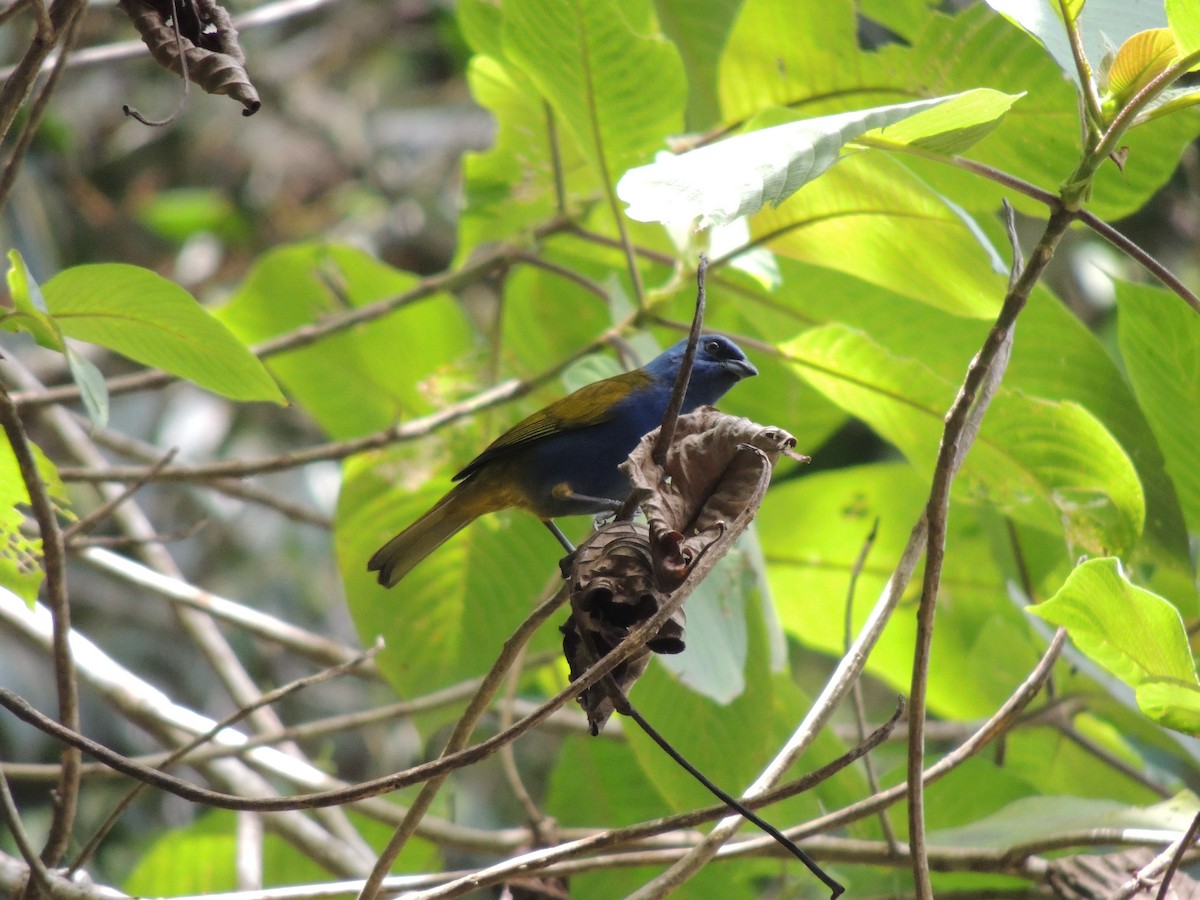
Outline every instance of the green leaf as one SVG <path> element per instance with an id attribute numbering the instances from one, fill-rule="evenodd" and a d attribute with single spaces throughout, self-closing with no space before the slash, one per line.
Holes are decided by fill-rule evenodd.
<path id="1" fill-rule="evenodd" d="M 148 270 L 125 264 L 99 264 L 73 267 L 58 274 L 43 287 L 48 307 L 65 336 L 96 343 L 143 364 L 167 371 L 221 395 L 240 401 L 264 400 L 285 402 L 277 386 L 255 356 L 182 288 Z"/>
<path id="2" fill-rule="evenodd" d="M 947 101 L 958 100 L 956 116 L 930 120 L 912 131 L 915 139 L 930 139 L 934 126 L 957 131 L 1000 118 L 1016 98 L 1001 100 L 988 90 L 973 97 L 942 97 L 803 120 L 743 134 L 679 156 L 663 158 L 656 162 L 627 172 L 618 183 L 618 194 L 629 206 L 627 214 L 636 220 L 681 223 L 700 217 L 699 227 L 726 223 L 770 205 L 776 206 L 808 182 L 825 173 L 838 159 L 844 145 L 871 130 L 885 128 Z"/>
<path id="3" fill-rule="evenodd" d="M 1086 57 L 1093 72 L 1099 70 L 1105 57 L 1113 47 L 1118 47 L 1138 32 L 1166 26 L 1167 20 L 1162 5 L 1154 3 L 1131 3 L 1126 0 L 1088 0 L 1076 20 L 1081 36 Z M 1051 55 L 1062 70 L 1078 84 L 1078 70 L 1072 54 L 1069 37 L 1058 12 L 1056 0 L 987 0 L 988 4 L 1037 39 Z"/>
<path id="4" fill-rule="evenodd" d="M 1117 108 L 1123 106 L 1156 77 L 1168 69 L 1180 55 L 1173 32 L 1168 28 L 1156 28 L 1136 33 L 1127 39 L 1119 48 L 1109 71 L 1106 95 Z"/>
<path id="5" fill-rule="evenodd" d="M 484 674 L 515 627 L 524 620 L 556 577 L 561 548 L 534 516 L 517 510 L 483 517 L 435 551 L 390 592 L 380 587 L 366 568 L 367 559 L 379 546 L 430 508 L 450 486 L 450 469 L 431 470 L 407 448 L 391 452 L 364 454 L 346 461 L 338 504 L 335 547 L 352 618 L 365 646 L 384 636 L 387 645 L 376 659 L 380 668 L 402 697 Z M 561 648 L 561 638 L 554 624 L 543 630 L 532 646 L 533 652 Z M 577 528 L 561 522 L 573 536 Z"/>
<path id="6" fill-rule="evenodd" d="M 539 89 L 574 142 L 608 185 L 628 166 L 644 160 L 663 145 L 665 136 L 682 131 L 687 82 L 676 47 L 657 34 L 638 33 L 637 26 L 649 27 L 649 4 L 629 0 L 565 0 L 549 4 L 535 0 L 513 0 L 504 4 L 503 43 L 506 55 Z"/>
<path id="7" fill-rule="evenodd" d="M 42 545 L 41 539 L 27 536 L 20 531 L 25 517 L 21 510 L 29 505 L 29 495 L 11 444 L 6 440 L 0 438 L 0 545 L 0 586 L 14 593 L 32 606 L 36 600 L 44 575 Z M 68 501 L 66 492 L 55 467 L 36 445 L 31 445 L 40 476 L 52 500 L 60 510 L 65 510 Z"/>
<path id="8" fill-rule="evenodd" d="M 1118 303 L 1118 335 L 1120 349 L 1139 405 L 1149 421 L 1166 461 L 1166 469 L 1174 483 L 1187 521 L 1193 532 L 1200 532 L 1200 418 L 1186 413 L 1200 408 L 1200 319 L 1177 296 L 1156 287 L 1115 281 Z"/>
<path id="9" fill-rule="evenodd" d="M 294 398 L 333 438 L 347 438 L 378 431 L 403 418 L 425 414 L 444 407 L 467 392 L 458 379 L 464 360 L 471 354 L 471 333 L 461 309 L 450 296 L 439 294 L 420 299 L 362 327 L 336 332 L 309 346 L 272 356 L 267 365 Z M 417 277 L 393 268 L 356 249 L 340 245 L 301 244 L 277 248 L 261 257 L 229 302 L 215 314 L 247 343 L 260 342 L 344 311 L 347 306 L 358 308 L 404 292 L 417 285 Z"/>
<path id="10" fill-rule="evenodd" d="M 14 250 L 9 252 L 10 267 L 7 273 L 7 280 L 14 310 L 5 310 L 0 316 L 0 327 L 13 332 L 25 331 L 31 334 L 40 346 L 63 352 L 65 346 L 59 329 L 49 314 L 42 291 L 30 273 L 19 252 Z"/>
<path id="11" fill-rule="evenodd" d="M 1174 33 L 1181 55 L 1187 55 L 1200 50 L 1200 10 L 1192 0 L 1166 0 L 1165 11 L 1171 29 Z"/>
<path id="12" fill-rule="evenodd" d="M 71 346 L 65 345 L 65 354 L 73 381 L 79 386 L 82 400 L 90 420 L 93 424 L 102 427 L 107 423 L 109 410 L 109 396 L 103 374 L 90 361 Z"/>
<path id="13" fill-rule="evenodd" d="M 661 663 L 689 688 L 719 704 L 727 704 L 741 695 L 746 685 L 745 671 L 749 644 L 746 619 L 747 596 L 755 589 L 756 580 L 744 553 L 736 550 L 723 558 L 689 598 L 686 607 L 686 650 L 682 654 L 660 656 Z"/>
<path id="14" fill-rule="evenodd" d="M 1200 687 L 1190 683 L 1170 680 L 1148 679 L 1135 688 L 1136 703 L 1150 718 L 1166 727 L 1194 736 L 1200 735 Z"/>
<path id="15" fill-rule="evenodd" d="M 663 31 L 677 47 L 688 76 L 687 130 L 691 132 L 701 131 L 721 121 L 717 98 L 717 73 L 720 55 L 742 0 L 657 0 L 656 7 Z"/>
<path id="16" fill-rule="evenodd" d="M 1073 641 L 1082 652 L 1120 679 L 1135 687 L 1150 679 L 1167 679 L 1200 686 L 1183 622 L 1177 609 L 1166 600 L 1131 583 L 1114 557 L 1088 561 L 1077 567 L 1054 596 L 1028 610 L 1047 621 L 1067 628 Z"/>
<path id="17" fill-rule="evenodd" d="M 149 842 L 122 886 L 126 891 L 136 896 L 202 895 L 236 890 L 238 886 L 236 861 L 238 856 L 236 812 L 212 809 L 185 826 L 144 835 Z M 329 880 L 329 873 L 316 861 L 278 835 L 267 832 L 262 843 L 262 874 L 264 887 L 273 887 L 319 883 Z M 437 865 L 437 853 L 432 844 L 420 838 L 413 838 L 397 867 L 397 871 L 417 871 Z M 372 846 L 381 847 L 387 840 L 388 827 L 350 811 L 351 824 Z"/>
<path id="18" fill-rule="evenodd" d="M 180 188 L 155 192 L 136 208 L 137 221 L 148 230 L 170 241 L 181 243 L 198 232 L 208 232 L 228 241 L 245 240 L 250 236 L 251 228 L 225 194 L 214 188 Z"/>
<path id="19" fill-rule="evenodd" d="M 518 67 L 495 57 L 478 55 L 472 58 L 466 74 L 473 99 L 491 112 L 497 123 L 497 133 L 491 147 L 482 153 L 469 153 L 464 157 L 465 206 L 460 227 L 461 252 L 466 253 L 479 244 L 494 241 L 545 221 L 553 214 L 557 200 L 555 193 L 555 166 L 559 166 L 564 182 L 575 196 L 597 192 L 600 183 L 585 157 L 571 140 L 554 139 L 553 118 L 536 86 Z"/>
<path id="20" fill-rule="evenodd" d="M 1012 107 L 1025 94 L 1008 94 L 988 89 L 979 89 L 965 92 L 951 97 L 944 102 L 885 128 L 874 129 L 863 134 L 859 140 L 870 146 L 893 148 L 914 147 L 949 155 L 960 153 L 981 140 L 998 126 Z"/>
<path id="21" fill-rule="evenodd" d="M 762 211 L 751 219 L 751 231 L 756 241 L 764 242 L 777 254 L 845 272 L 878 286 L 959 315 L 993 318 L 1004 292 L 1006 282 L 995 251 L 963 210 L 941 197 L 890 155 L 871 153 L 847 158 L 780 208 Z"/>
<path id="22" fill-rule="evenodd" d="M 856 559 L 877 520 L 877 536 L 856 584 L 851 628 L 857 633 L 884 587 L 928 496 L 928 484 L 907 465 L 893 462 L 814 472 L 773 484 L 755 521 L 765 557 L 772 600 L 787 634 L 805 646 L 839 658 L 845 650 L 846 597 Z M 968 719 L 989 715 L 1027 675 L 1045 646 L 1009 599 L 973 509 L 964 508 L 952 514 L 933 651 L 937 664 L 930 668 L 929 705 L 940 716 Z M 868 671 L 896 692 L 907 692 L 911 683 L 916 621 L 912 614 L 921 584 L 918 573 L 867 662 Z"/>
<path id="23" fill-rule="evenodd" d="M 955 495 L 970 502 L 992 506 L 1019 520 L 1051 532 L 1062 528 L 1072 553 L 1124 552 L 1138 540 L 1144 520 L 1144 500 L 1137 474 L 1122 448 L 1092 415 L 1076 404 L 1040 400 L 1001 390 L 990 407 L 978 438 L 955 481 Z M 955 395 L 955 384 L 942 379 L 917 359 L 896 357 L 862 333 L 836 324 L 810 330 L 782 348 L 801 375 L 843 409 L 861 418 L 896 446 L 920 472 L 931 474 L 941 437 L 943 418 Z"/>

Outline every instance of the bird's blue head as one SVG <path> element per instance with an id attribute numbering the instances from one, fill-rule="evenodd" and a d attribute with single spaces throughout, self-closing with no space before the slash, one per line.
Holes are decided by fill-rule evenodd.
<path id="1" fill-rule="evenodd" d="M 699 406 L 713 404 L 741 379 L 757 375 L 758 371 L 738 346 L 730 339 L 722 335 L 704 334 L 699 338 L 694 365 L 684 406 L 686 412 Z M 645 368 L 653 376 L 674 381 L 686 350 L 686 338 L 673 346 L 649 363 Z"/>

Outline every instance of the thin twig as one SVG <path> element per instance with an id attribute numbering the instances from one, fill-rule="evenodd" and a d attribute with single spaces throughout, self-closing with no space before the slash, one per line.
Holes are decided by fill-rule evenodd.
<path id="1" fill-rule="evenodd" d="M 48 896 L 53 896 L 50 875 L 26 832 L 4 771 L 0 770 L 0 811 L 14 842 L 29 868 L 33 882 Z"/>
<path id="2" fill-rule="evenodd" d="M 1058 0 L 1058 9 L 1067 33 L 1072 54 L 1080 84 L 1080 90 L 1085 106 L 1085 115 L 1081 127 L 1086 135 L 1093 140 L 1097 137 L 1103 120 L 1103 114 L 1100 101 L 1083 45 L 1082 37 L 1076 21 L 1072 15 L 1065 0 Z"/>
<path id="3" fill-rule="evenodd" d="M 678 418 L 683 406 L 694 363 L 706 307 L 706 277 L 708 266 L 707 256 L 702 253 L 699 257 L 696 273 L 697 294 L 692 322 L 687 343 L 666 409 L 661 420 L 658 434 L 652 454 L 653 462 L 661 469 L 666 469 L 670 449 L 673 443 Z"/>
<path id="4" fill-rule="evenodd" d="M 466 709 L 459 718 L 442 752 L 441 759 L 451 758 L 465 747 L 479 720 L 491 703 L 493 697 L 502 684 L 509 669 L 520 657 L 527 643 L 540 626 L 568 599 L 567 585 L 563 584 L 536 608 L 505 642 L 503 648 Z M 359 895 L 360 900 L 374 900 L 393 864 L 435 798 L 450 771 L 449 768 L 426 779 L 421 791 L 411 805 L 402 823 L 397 828 L 380 854 Z"/>
<path id="5" fill-rule="evenodd" d="M 922 775 L 924 768 L 924 742 L 923 729 L 934 619 L 944 557 L 951 485 L 1003 375 L 1011 350 L 1012 332 L 1021 311 L 1053 255 L 1054 250 L 1074 216 L 1062 206 L 1054 211 L 1028 265 L 1023 267 L 1019 247 L 1014 243 L 1013 276 L 997 320 L 971 363 L 959 391 L 946 417 L 926 511 L 928 530 L 924 575 L 917 615 L 917 636 L 910 693 L 910 724 L 908 746 L 908 800 L 909 842 L 912 852 L 915 888 L 919 899 L 932 900 L 928 862 L 925 855 L 924 794 Z M 1013 218 L 1012 207 L 1006 206 L 1009 220 Z M 1009 225 L 1009 232 L 1015 237 L 1015 226 Z"/>
<path id="6" fill-rule="evenodd" d="M 858 579 L 877 537 L 879 521 L 877 517 L 863 543 L 851 569 L 847 590 L 844 624 L 843 654 L 848 653 L 853 637 L 853 612 L 855 593 Z M 867 723 L 861 678 L 856 678 L 853 684 L 852 695 L 855 717 L 856 736 L 859 743 L 864 742 L 867 732 Z M 890 820 L 886 812 L 880 811 L 879 822 L 887 843 L 896 853 L 900 852 L 900 847 Z M 871 795 L 879 792 L 879 786 L 870 754 L 863 757 L 863 768 Z"/>
<path id="7" fill-rule="evenodd" d="M 127 105 L 122 105 L 122 112 L 142 124 L 151 127 L 163 127 L 171 124 L 179 118 L 186 106 L 189 95 L 189 88 L 190 84 L 187 55 L 184 51 L 182 29 L 177 4 L 179 0 L 171 0 L 171 8 L 176 50 L 183 84 L 181 95 L 175 110 L 162 120 L 155 120 L 149 119 L 135 109 Z"/>
<path id="8" fill-rule="evenodd" d="M 238 709 L 224 719 L 214 724 L 209 730 L 171 752 L 156 768 L 165 770 L 188 756 L 196 749 L 216 739 L 219 733 L 243 720 L 255 710 L 275 703 L 300 690 L 341 676 L 372 659 L 383 647 L 382 642 L 378 642 L 373 647 L 346 662 L 300 678 L 263 694 L 251 705 Z M 140 781 L 123 797 L 85 845 L 68 870 L 68 875 L 72 875 L 86 865 L 123 814 L 148 785 Z"/>
<path id="9" fill-rule="evenodd" d="M 498 751 L 499 760 L 509 788 L 524 810 L 532 831 L 537 839 L 537 846 L 548 846 L 556 842 L 553 832 L 553 823 L 536 804 L 524 783 L 517 764 L 513 745 L 507 744 Z M 517 691 L 523 671 L 527 646 L 521 646 L 506 679 L 505 693 L 500 704 L 500 729 L 509 728 L 515 719 L 514 709 Z"/>
<path id="10" fill-rule="evenodd" d="M 80 558 L 99 569 L 126 582 L 147 589 L 177 605 L 183 605 L 219 620 L 233 624 L 256 637 L 276 643 L 321 665 L 344 665 L 357 658 L 358 651 L 322 635 L 315 634 L 249 606 L 209 592 L 184 580 L 162 574 L 136 561 L 100 548 L 91 548 L 80 553 Z M 380 678 L 376 666 L 371 663 L 360 667 L 359 673 L 367 677 Z M 253 705 L 252 700 L 242 706 Z"/>
<path id="11" fill-rule="evenodd" d="M 58 84 L 66 60 L 70 58 L 70 50 L 79 31 L 83 9 L 82 5 L 76 8 L 75 13 L 69 20 L 66 35 L 57 59 L 30 110 L 0 179 L 0 209 L 5 208 L 28 150 L 37 134 L 51 97 Z M 49 33 L 52 28 L 42 0 L 33 0 L 32 5 L 39 15 L 39 31 Z"/>
<path id="12" fill-rule="evenodd" d="M 174 459 L 178 452 L 178 448 L 171 448 L 147 470 L 144 477 L 130 484 L 123 490 L 106 499 L 100 506 L 65 529 L 63 533 L 64 541 L 69 541 L 76 536 L 87 532 L 105 519 L 123 502 L 131 497 L 142 487 L 155 478 L 158 473 Z"/>
<path id="13" fill-rule="evenodd" d="M 1156 896 L 1155 900 L 1166 900 L 1170 884 L 1183 859 L 1185 854 L 1195 841 L 1200 830 L 1200 813 L 1197 813 L 1193 818 L 1188 828 L 1176 845 L 1170 857 L 1170 861 L 1164 873 L 1163 878 Z"/>
<path id="14" fill-rule="evenodd" d="M 69 642 L 71 620 L 66 581 L 64 543 L 53 502 L 39 471 L 19 414 L 6 388 L 0 384 L 0 422 L 17 462 L 41 536 L 45 583 L 45 597 L 53 622 L 52 640 L 55 684 L 61 724 L 72 731 L 79 731 L 79 707 L 74 663 Z M 64 748 L 62 755 L 62 771 L 56 791 L 52 822 L 41 857 L 48 867 L 55 867 L 68 847 L 75 817 L 80 781 L 81 756 L 77 750 Z"/>

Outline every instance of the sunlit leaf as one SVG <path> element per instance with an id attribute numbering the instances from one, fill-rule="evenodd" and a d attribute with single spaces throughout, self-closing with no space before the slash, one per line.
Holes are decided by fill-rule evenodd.
<path id="1" fill-rule="evenodd" d="M 627 214 L 640 221 L 686 222 L 699 217 L 699 227 L 724 223 L 779 203 L 830 168 L 837 161 L 845 144 L 873 129 L 882 129 L 950 100 L 960 100 L 956 115 L 929 121 L 909 132 L 913 140 L 933 138 L 932 128 L 957 131 L 997 119 L 1016 98 L 996 103 L 991 91 L 983 91 L 974 97 L 960 98 L 945 97 L 837 114 L 771 127 L 738 136 L 627 172 L 618 184 L 618 194 L 629 206 Z"/>
<path id="2" fill-rule="evenodd" d="M 1117 282 L 1116 286 L 1119 306 L 1118 329 L 1121 352 L 1140 406 L 1150 423 L 1166 460 L 1166 468 L 1174 483 L 1187 520 L 1193 532 L 1200 531 L 1200 419 L 1184 411 L 1200 409 L 1200 319 L 1177 297 L 1156 287 Z"/>
<path id="3" fill-rule="evenodd" d="M 344 329 L 313 344 L 271 356 L 268 364 L 298 403 L 334 437 L 345 438 L 380 430 L 403 418 L 429 413 L 447 404 L 452 393 L 463 388 L 456 380 L 463 357 L 469 356 L 472 335 L 460 307 L 448 296 L 440 293 L 411 303 L 364 328 Z M 325 317 L 392 297 L 416 286 L 417 276 L 395 269 L 352 247 L 313 243 L 280 247 L 261 257 L 230 300 L 216 315 L 247 343 L 263 341 L 297 328 L 319 322 Z"/>
<path id="4" fill-rule="evenodd" d="M 30 605 L 34 603 L 44 577 L 41 539 L 27 535 L 21 529 L 30 500 L 28 491 L 11 444 L 0 437 L 0 586 L 19 596 Z M 39 475 L 56 507 L 62 510 L 66 508 L 67 496 L 55 466 L 36 445 L 31 445 Z"/>
<path id="5" fill-rule="evenodd" d="M 1191 0 L 1166 0 L 1165 7 L 1166 15 L 1177 42 L 1181 55 L 1187 55 L 1200 50 L 1200 8 Z"/>
<path id="6" fill-rule="evenodd" d="M 1077 404 L 1038 400 L 1001 390 L 989 409 L 976 442 L 955 481 L 956 495 L 970 502 L 992 506 L 1021 521 L 1048 530 L 1062 529 L 1073 552 L 1121 552 L 1133 546 L 1141 532 L 1144 519 L 1144 501 L 1140 483 L 1128 456 L 1097 420 Z M 941 438 L 944 416 L 956 394 L 954 384 L 941 379 L 919 360 L 895 357 L 863 334 L 839 325 L 829 325 L 806 332 L 784 348 L 798 372 L 834 401 L 872 426 L 878 433 L 896 446 L 922 472 L 931 473 Z"/>
<path id="7" fill-rule="evenodd" d="M 1200 687 L 1182 619 L 1174 606 L 1164 599 L 1131 583 L 1114 557 L 1088 561 L 1075 568 L 1062 587 L 1054 596 L 1028 610 L 1047 621 L 1067 628 L 1072 640 L 1082 652 L 1128 684 L 1136 687 L 1148 679 L 1171 679 Z"/>
<path id="8" fill-rule="evenodd" d="M 666 137 L 682 130 L 687 85 L 677 49 L 662 37 L 638 32 L 617 0 L 569 0 L 548 4 L 530 0 L 513 0 L 504 4 L 503 43 L 505 54 L 536 85 L 589 163 L 611 183 L 627 166 L 645 159 L 662 146 Z"/>
<path id="9" fill-rule="evenodd" d="M 1139 32 L 1127 39 L 1118 50 L 1108 74 L 1107 92 L 1119 106 L 1123 105 L 1169 67 L 1180 56 L 1173 32 L 1168 27 Z"/>
<path id="10" fill-rule="evenodd" d="M 18 251 L 9 251 L 10 266 L 7 272 L 7 279 L 13 310 L 5 310 L 0 316 L 0 327 L 10 331 L 28 331 L 41 346 L 62 352 L 64 345 L 61 333 L 49 314 L 41 288 L 33 278 Z"/>
<path id="11" fill-rule="evenodd" d="M 266 400 L 283 403 L 283 398 L 272 378 L 245 345 L 182 288 L 146 269 L 125 264 L 98 264 L 73 267 L 58 274 L 43 286 L 48 308 L 66 336 L 98 344 L 137 361 L 187 379 L 204 388 L 239 401 Z"/>
<path id="12" fill-rule="evenodd" d="M 1127 0 L 1088 0 L 1081 10 L 1074 10 L 1085 53 L 1093 73 L 1097 71 L 1106 54 L 1113 48 L 1118 47 L 1136 33 L 1150 29 L 1165 27 L 1168 23 L 1162 4 L 1150 2 L 1133 4 Z M 1059 14 L 1057 0 L 987 0 L 988 4 L 1032 35 L 1043 45 L 1063 71 L 1078 83 L 1078 72 L 1071 49 L 1069 37 Z"/>

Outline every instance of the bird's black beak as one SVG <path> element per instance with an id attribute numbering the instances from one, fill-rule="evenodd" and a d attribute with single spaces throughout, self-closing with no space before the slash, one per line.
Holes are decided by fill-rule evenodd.
<path id="1" fill-rule="evenodd" d="M 722 364 L 727 370 L 732 372 L 739 379 L 755 376 L 759 374 L 757 368 L 747 360 L 744 359 L 740 360 L 725 360 Z"/>

